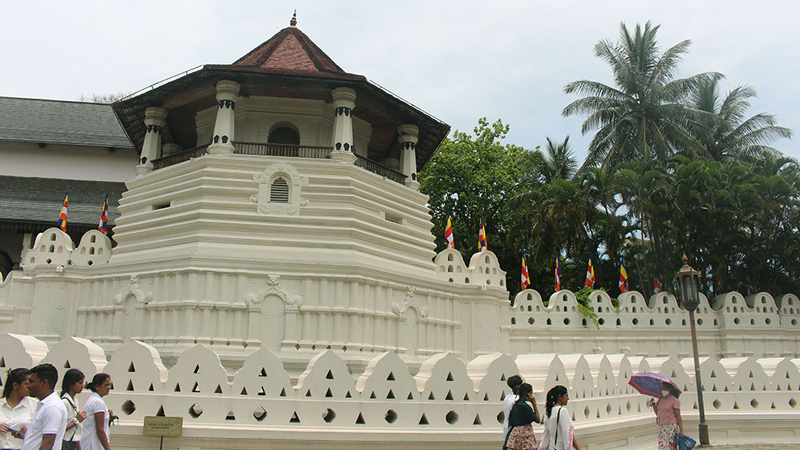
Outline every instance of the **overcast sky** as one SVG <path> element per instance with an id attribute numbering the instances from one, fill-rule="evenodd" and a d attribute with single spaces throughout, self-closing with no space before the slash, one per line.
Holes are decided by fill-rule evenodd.
<path id="1" fill-rule="evenodd" d="M 472 131 L 479 117 L 500 118 L 512 127 L 507 141 L 530 149 L 543 144 L 547 135 L 558 141 L 570 134 L 574 152 L 582 161 L 590 136 L 580 136 L 581 117 L 562 118 L 560 111 L 576 97 L 563 94 L 564 84 L 583 78 L 612 84 L 610 69 L 593 55 L 593 46 L 601 39 L 617 40 L 620 22 L 661 24 L 659 42 L 662 50 L 688 38 L 693 42 L 682 66 L 681 77 L 713 70 L 727 75 L 721 86 L 725 92 L 742 83 L 754 87 L 758 94 L 748 115 L 764 112 L 776 114 L 779 124 L 800 132 L 800 35 L 797 23 L 800 12 L 800 2 L 790 1 L 575 1 L 304 1 L 83 1 L 75 0 L 44 2 L 4 2 L 0 42 L 0 96 L 77 100 L 82 95 L 133 92 L 198 65 L 231 63 L 288 25 L 293 9 L 297 9 L 298 27 L 347 72 L 363 75 L 461 131 Z M 779 140 L 773 146 L 800 159 L 800 136 L 792 140 Z"/>

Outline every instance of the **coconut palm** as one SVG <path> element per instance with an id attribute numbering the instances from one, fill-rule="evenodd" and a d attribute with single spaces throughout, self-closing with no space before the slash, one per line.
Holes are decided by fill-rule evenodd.
<path id="1" fill-rule="evenodd" d="M 632 35 L 622 22 L 619 44 L 604 40 L 595 45 L 595 55 L 608 63 L 613 71 L 616 88 L 596 81 L 580 80 L 566 85 L 565 93 L 585 96 L 568 105 L 561 113 L 565 116 L 588 114 L 582 126 L 582 134 L 598 129 L 589 146 L 587 157 L 581 169 L 601 164 L 607 171 L 620 162 L 640 158 L 646 160 L 656 159 L 664 162 L 674 154 L 681 152 L 692 154 L 699 153 L 702 147 L 689 131 L 691 124 L 699 120 L 698 113 L 683 105 L 698 85 L 722 77 L 717 73 L 703 73 L 687 78 L 677 78 L 678 65 L 691 44 L 689 40 L 682 41 L 659 55 L 656 34 L 659 27 L 647 22 L 643 29 L 638 23 Z"/>
<path id="2" fill-rule="evenodd" d="M 558 179 L 568 180 L 572 179 L 577 168 L 577 161 L 574 157 L 569 145 L 569 136 L 566 136 L 563 142 L 558 144 L 553 143 L 549 137 L 546 138 L 547 144 L 546 148 L 547 156 L 541 162 L 539 170 L 546 184 Z"/>
<path id="3" fill-rule="evenodd" d="M 690 100 L 690 106 L 711 115 L 709 123 L 697 130 L 695 134 L 704 146 L 708 156 L 720 162 L 733 161 L 749 163 L 760 159 L 765 151 L 777 157 L 781 152 L 767 145 L 779 138 L 791 138 L 792 130 L 777 125 L 774 116 L 767 114 L 759 114 L 746 119 L 745 112 L 751 106 L 748 99 L 756 97 L 755 91 L 747 86 L 738 86 L 727 94 L 724 99 L 720 98 L 717 80 L 708 80 L 697 85 Z"/>

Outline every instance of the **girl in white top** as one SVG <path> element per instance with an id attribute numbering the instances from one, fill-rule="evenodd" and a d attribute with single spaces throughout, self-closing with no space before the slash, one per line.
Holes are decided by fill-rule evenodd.
<path id="1" fill-rule="evenodd" d="M 559 385 L 554 387 L 548 392 L 546 402 L 546 411 L 545 428 L 539 450 L 581 450 L 574 436 L 574 427 L 569 413 L 565 406 L 569 399 L 568 390 L 563 386 Z"/>
<path id="2" fill-rule="evenodd" d="M 85 386 L 93 392 L 85 404 L 86 419 L 82 424 L 82 431 L 83 435 L 80 442 L 81 450 L 111 450 L 108 437 L 109 435 L 109 411 L 103 399 L 109 392 L 111 388 L 111 379 L 109 375 L 104 373 L 99 373 L 94 376 L 92 382 Z"/>
<path id="3" fill-rule="evenodd" d="M 65 406 L 67 411 L 67 423 L 61 450 L 81 450 L 80 444 L 80 440 L 82 436 L 81 422 L 85 421 L 86 415 L 85 411 L 80 411 L 78 402 L 76 395 L 82 392 L 84 386 L 85 376 L 80 370 L 72 368 L 65 373 L 62 383 L 61 399 Z"/>
<path id="4" fill-rule="evenodd" d="M 0 449 L 21 449 L 24 435 L 34 416 L 38 405 L 37 401 L 29 397 L 30 370 L 23 368 L 18 368 L 9 371 L 4 385 L 3 397 L 0 401 Z"/>

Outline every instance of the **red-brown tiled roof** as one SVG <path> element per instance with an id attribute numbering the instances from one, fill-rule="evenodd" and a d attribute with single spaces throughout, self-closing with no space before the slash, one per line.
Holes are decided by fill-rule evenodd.
<path id="1" fill-rule="evenodd" d="M 302 32 L 298 29 L 293 27 L 287 27 L 259 46 L 235 62 L 232 66 L 244 66 L 264 68 L 273 71 L 285 71 L 293 73 L 307 73 L 311 74 L 330 73 L 342 74 L 346 73 Z"/>

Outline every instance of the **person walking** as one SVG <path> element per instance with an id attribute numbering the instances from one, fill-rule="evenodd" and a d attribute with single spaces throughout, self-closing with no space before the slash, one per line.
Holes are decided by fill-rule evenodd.
<path id="1" fill-rule="evenodd" d="M 3 389 L 2 400 L 0 400 L 0 449 L 7 450 L 17 450 L 21 448 L 25 433 L 33 419 L 37 408 L 37 401 L 31 398 L 29 392 L 31 371 L 26 368 L 16 368 L 8 372 Z"/>
<path id="2" fill-rule="evenodd" d="M 86 387 L 93 392 L 85 404 L 86 419 L 82 424 L 82 431 L 83 435 L 80 441 L 81 450 L 111 450 L 109 442 L 109 411 L 103 399 L 110 391 L 112 383 L 110 375 L 103 373 L 97 373 Z"/>
<path id="3" fill-rule="evenodd" d="M 82 436 L 81 423 L 86 419 L 86 412 L 80 411 L 76 395 L 82 392 L 84 386 L 85 376 L 80 370 L 72 368 L 66 372 L 62 381 L 61 399 L 65 406 L 67 411 L 67 423 L 65 435 L 62 445 L 62 450 L 80 450 L 80 440 Z"/>
<path id="4" fill-rule="evenodd" d="M 511 390 L 505 397 L 503 401 L 504 418 L 503 421 L 503 436 L 505 440 L 509 431 L 509 418 L 512 409 L 518 398 L 516 391 L 523 381 L 520 375 L 513 375 L 508 377 L 506 381 L 508 386 Z"/>
<path id="5" fill-rule="evenodd" d="M 680 412 L 680 402 L 678 399 L 680 392 L 669 383 L 662 383 L 662 397 L 656 401 L 651 399 L 650 403 L 656 415 L 656 421 L 659 426 L 658 445 L 658 450 L 677 450 L 677 446 L 676 433 L 683 439 L 684 433 L 682 418 Z"/>
<path id="6" fill-rule="evenodd" d="M 527 383 L 522 383 L 517 390 L 518 399 L 513 406 L 509 418 L 509 431 L 506 435 L 506 439 L 504 448 L 515 450 L 534 450 L 538 447 L 533 430 L 532 423 L 539 423 L 539 412 L 532 394 L 533 390 L 531 385 Z M 527 403 L 531 402 L 533 407 Z"/>
<path id="7" fill-rule="evenodd" d="M 58 371 L 52 364 L 41 364 L 31 369 L 30 384 L 30 394 L 40 400 L 34 417 L 25 434 L 21 450 L 60 450 L 65 432 L 67 412 L 65 407 L 54 390 L 58 380 Z"/>
<path id="8" fill-rule="evenodd" d="M 548 391 L 546 401 L 546 411 L 545 428 L 539 450 L 582 450 L 574 436 L 574 427 L 569 412 L 566 407 L 569 399 L 568 390 L 563 385 L 558 385 Z"/>

